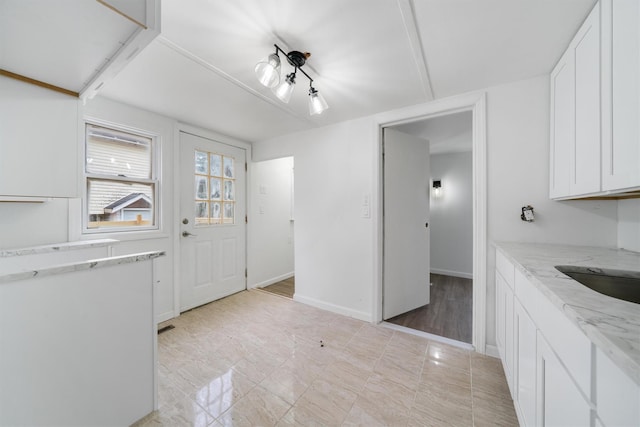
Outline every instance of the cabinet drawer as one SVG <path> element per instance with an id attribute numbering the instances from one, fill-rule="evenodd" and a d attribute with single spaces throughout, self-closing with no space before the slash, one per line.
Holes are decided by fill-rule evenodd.
<path id="1" fill-rule="evenodd" d="M 520 271 L 515 270 L 515 289 L 516 297 L 520 300 L 539 330 L 556 354 L 558 358 L 585 396 L 591 396 L 591 380 L 592 344 L 583 332 L 575 325 L 538 290 Z"/>
<path id="2" fill-rule="evenodd" d="M 514 273 L 515 269 L 514 266 L 498 248 L 496 251 L 496 269 L 502 276 L 506 282 L 508 286 L 512 289 L 514 288 Z"/>

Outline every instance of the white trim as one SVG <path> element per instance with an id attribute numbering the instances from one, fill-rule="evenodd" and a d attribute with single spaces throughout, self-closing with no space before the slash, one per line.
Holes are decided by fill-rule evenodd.
<path id="1" fill-rule="evenodd" d="M 308 297 L 301 296 L 297 294 L 294 294 L 293 299 L 295 301 L 321 309 L 350 317 L 368 322 L 372 321 L 370 313 L 362 311 L 353 310 L 353 309 L 342 306 L 336 305 L 312 298 Z"/>
<path id="2" fill-rule="evenodd" d="M 262 288 L 279 282 L 288 279 L 295 276 L 293 271 L 272 278 L 255 284 L 251 286 L 247 286 L 248 289 L 258 288 Z"/>
<path id="3" fill-rule="evenodd" d="M 493 345 L 486 345 L 485 352 L 486 355 L 492 357 L 500 359 L 500 357 L 499 352 L 497 347 Z"/>
<path id="4" fill-rule="evenodd" d="M 406 327 L 383 321 L 380 325 L 389 329 L 390 329 L 425 338 L 434 341 L 443 343 L 468 350 L 474 350 L 473 346 L 470 344 L 445 337 Z"/>
<path id="5" fill-rule="evenodd" d="M 382 180 L 382 128 L 450 114 L 463 111 L 472 111 L 473 165 L 473 312 L 472 344 L 477 352 L 484 354 L 486 350 L 486 307 L 487 207 L 487 182 L 486 137 L 486 94 L 483 90 L 387 112 L 375 116 L 373 133 L 376 146 L 374 150 L 373 169 L 375 186 L 374 203 L 376 214 L 372 221 L 374 240 L 373 279 L 374 277 L 372 314 L 374 323 L 382 322 L 383 251 Z"/>
<path id="6" fill-rule="evenodd" d="M 473 279 L 473 274 L 471 273 L 446 270 L 437 269 L 431 268 L 430 272 L 434 274 L 438 274 L 443 275 L 455 277 L 469 279 Z"/>

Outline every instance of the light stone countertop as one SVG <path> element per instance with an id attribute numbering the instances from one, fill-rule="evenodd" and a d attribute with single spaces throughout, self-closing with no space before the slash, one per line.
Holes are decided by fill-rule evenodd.
<path id="1" fill-rule="evenodd" d="M 53 266 L 36 270 L 26 271 L 8 274 L 0 276 L 0 285 L 36 277 L 40 277 L 85 270 L 96 269 L 111 266 L 149 260 L 165 255 L 164 251 L 147 252 L 83 261 Z"/>
<path id="2" fill-rule="evenodd" d="M 96 239 L 98 240 L 77 241 L 60 243 L 45 245 L 12 249 L 0 249 L 0 258 L 48 253 L 84 249 L 113 245 L 119 243 L 119 241 L 114 239 Z"/>
<path id="3" fill-rule="evenodd" d="M 640 304 L 624 301 L 601 294 L 579 283 L 555 269 L 556 265 L 584 266 L 634 271 L 640 272 L 640 253 L 618 249 L 578 246 L 526 243 L 496 242 L 495 246 L 500 249 L 529 280 L 539 290 L 575 324 L 579 327 L 594 344 L 610 357 L 615 364 L 640 386 Z"/>

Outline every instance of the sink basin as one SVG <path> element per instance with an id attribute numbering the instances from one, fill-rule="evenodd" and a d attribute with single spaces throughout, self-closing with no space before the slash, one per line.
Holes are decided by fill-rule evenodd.
<path id="1" fill-rule="evenodd" d="M 557 265 L 556 269 L 580 283 L 599 293 L 619 299 L 635 303 L 640 304 L 640 272 L 598 268 L 592 267 L 585 267 L 565 265 Z"/>

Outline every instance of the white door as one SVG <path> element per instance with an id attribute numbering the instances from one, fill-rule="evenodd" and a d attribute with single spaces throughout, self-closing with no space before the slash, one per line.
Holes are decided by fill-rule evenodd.
<path id="1" fill-rule="evenodd" d="M 186 310 L 246 289 L 245 269 L 246 265 L 246 221 L 245 150 L 186 133 L 180 132 L 180 223 L 178 228 L 180 235 L 180 311 Z"/>
<path id="2" fill-rule="evenodd" d="M 428 222 L 429 218 L 430 175 L 429 166 L 429 149 L 427 141 L 390 129 L 384 129 L 383 154 L 384 192 L 384 231 L 383 318 L 387 319 L 428 304 L 430 300 L 430 263 Z"/>

